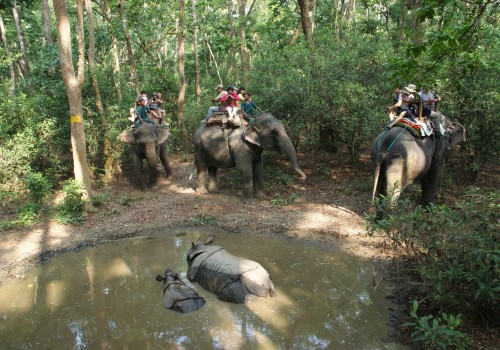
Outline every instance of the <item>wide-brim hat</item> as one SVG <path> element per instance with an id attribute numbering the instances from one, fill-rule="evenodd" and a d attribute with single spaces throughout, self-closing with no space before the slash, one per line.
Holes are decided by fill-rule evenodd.
<path id="1" fill-rule="evenodd" d="M 216 89 L 224 89 L 224 85 L 222 84 L 218 84 L 220 85 L 217 85 Z"/>
<path id="2" fill-rule="evenodd" d="M 416 93 L 417 92 L 416 89 L 416 85 L 412 84 L 409 84 L 409 85 L 405 87 L 405 90 L 412 93 Z"/>

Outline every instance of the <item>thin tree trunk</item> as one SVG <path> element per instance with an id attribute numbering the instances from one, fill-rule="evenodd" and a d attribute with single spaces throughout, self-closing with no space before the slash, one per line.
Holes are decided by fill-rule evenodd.
<path id="1" fill-rule="evenodd" d="M 42 0 L 42 24 L 44 36 L 43 35 L 43 40 L 42 42 L 43 46 L 50 46 L 54 44 L 53 38 L 52 35 L 51 24 L 50 9 L 49 5 L 48 0 Z"/>
<path id="2" fill-rule="evenodd" d="M 16 76 L 13 63 L 12 62 L 9 48 L 5 33 L 5 29 L 3 19 L 1 15 L 0 16 L 0 28 L 1 38 L 6 54 L 6 58 L 8 62 L 11 82 L 11 86 L 10 91 L 9 93 L 11 97 L 15 95 L 16 80 Z"/>
<path id="3" fill-rule="evenodd" d="M 117 98 L 120 103 L 123 101 L 121 89 L 121 78 L 120 61 L 117 42 L 115 35 L 111 34 L 111 48 L 113 59 L 113 77 L 114 87 Z M 112 14 L 110 9 L 106 1 L 100 2 L 101 8 L 101 13 L 103 14 L 103 18 L 109 23 L 111 23 Z"/>
<path id="4" fill-rule="evenodd" d="M 216 69 L 217 74 L 219 79 L 220 84 L 222 84 L 222 80 L 219 69 L 216 58 L 215 57 L 212 50 L 209 42 L 206 36 L 205 37 L 205 41 L 209 50 L 211 56 L 214 62 Z"/>
<path id="5" fill-rule="evenodd" d="M 84 29 L 84 21 L 83 23 L 84 15 L 84 0 L 77 0 L 77 29 L 78 61 L 78 71 L 77 75 L 78 83 L 82 90 L 84 82 L 85 64 L 85 52 Z"/>
<path id="6" fill-rule="evenodd" d="M 188 143 L 187 131 L 184 122 L 184 108 L 186 88 L 185 69 L 185 43 L 184 30 L 185 8 L 185 0 L 180 0 L 179 16 L 178 20 L 178 51 L 179 57 L 178 64 L 179 84 L 178 107 L 178 126 L 180 130 L 181 136 L 181 143 L 184 150 L 187 151 L 189 146 Z"/>
<path id="7" fill-rule="evenodd" d="M 229 66 L 230 67 L 229 76 L 232 74 L 233 76 L 233 81 L 239 80 L 238 79 L 238 73 L 236 67 L 236 60 L 237 50 L 235 40 L 236 35 L 235 34 L 234 24 L 233 13 L 233 0 L 229 0 L 228 3 L 229 26 L 232 45 L 232 57 Z"/>
<path id="8" fill-rule="evenodd" d="M 300 11 L 302 27 L 305 36 L 308 44 L 310 48 L 314 48 L 315 46 L 312 35 L 311 24 L 309 16 L 309 1 L 307 0 L 298 0 Z"/>
<path id="9" fill-rule="evenodd" d="M 197 99 L 199 102 L 199 99 L 201 95 L 200 76 L 201 76 L 200 71 L 200 66 L 198 54 L 198 40 L 197 38 L 198 28 L 196 10 L 196 0 L 192 0 L 191 2 L 192 6 L 192 13 L 194 29 L 193 42 L 193 47 L 195 59 L 195 68 L 196 72 L 195 77 L 195 86 Z"/>
<path id="10" fill-rule="evenodd" d="M 140 95 L 140 88 L 138 79 L 137 75 L 136 66 L 133 49 L 131 43 L 131 37 L 127 27 L 124 6 L 124 0 L 120 0 L 120 12 L 123 32 L 124 32 L 128 55 L 130 66 L 130 70 L 134 80 L 134 86 L 136 91 L 136 95 Z"/>
<path id="11" fill-rule="evenodd" d="M 88 34 L 89 38 L 88 45 L 88 61 L 91 78 L 91 85 L 96 100 L 95 103 L 99 118 L 99 140 L 98 152 L 101 156 L 101 160 L 99 166 L 104 165 L 104 176 L 105 180 L 110 180 L 112 177 L 113 160 L 111 156 L 111 151 L 109 141 L 106 136 L 107 132 L 107 124 L 103 106 L 97 74 L 95 60 L 95 36 L 94 27 L 95 29 L 92 4 L 91 0 L 85 0 L 85 6 L 87 15 L 88 27 Z"/>
<path id="12" fill-rule="evenodd" d="M 423 38 L 422 21 L 416 14 L 416 9 L 420 7 L 420 3 L 419 0 L 410 0 L 409 5 L 409 7 L 413 10 L 412 13 L 412 42 L 417 45 L 423 45 Z"/>
<path id="13" fill-rule="evenodd" d="M 240 42 L 241 60 L 243 75 L 243 80 L 245 85 L 249 85 L 250 63 L 250 57 L 248 48 L 246 44 L 246 26 L 247 16 L 245 13 L 246 4 L 246 0 L 239 0 L 239 28 Z"/>
<path id="14" fill-rule="evenodd" d="M 402 12 L 400 25 L 398 29 L 398 30 L 397 39 L 398 37 L 397 43 L 402 42 L 400 41 L 404 40 L 404 32 L 406 24 L 406 20 L 408 9 L 408 1 L 407 3 L 406 1 L 402 3 L 403 8 Z M 399 46 L 399 44 L 395 44 L 398 46 Z"/>
<path id="15" fill-rule="evenodd" d="M 19 16 L 19 12 L 17 6 L 17 2 L 14 0 L 12 9 L 13 13 L 13 16 L 16 28 L 18 39 L 21 52 L 21 59 L 20 57 L 21 68 L 25 79 L 28 79 L 30 71 L 26 45 L 24 34 L 20 17 Z"/>
<path id="16" fill-rule="evenodd" d="M 87 160 L 84 126 L 82 112 L 82 99 L 81 88 L 76 77 L 72 61 L 71 36 L 71 23 L 67 12 L 66 5 L 64 0 L 53 0 L 55 14 L 57 21 L 57 25 L 59 52 L 61 71 L 66 89 L 69 103 L 71 127 L 71 138 L 75 178 L 78 183 L 82 185 L 83 191 L 83 199 L 88 199 L 92 197 L 92 191 Z"/>

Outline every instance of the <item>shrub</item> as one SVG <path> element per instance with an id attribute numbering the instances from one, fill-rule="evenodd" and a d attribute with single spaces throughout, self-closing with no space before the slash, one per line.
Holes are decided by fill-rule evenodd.
<path id="1" fill-rule="evenodd" d="M 409 258 L 419 273 L 423 287 L 421 291 L 434 307 L 441 309 L 451 308 L 462 310 L 469 315 L 478 317 L 487 323 L 494 323 L 500 321 L 500 313 L 498 300 L 500 300 L 500 271 L 499 267 L 500 257 L 500 223 L 498 219 L 500 215 L 500 193 L 483 193 L 473 188 L 467 192 L 464 200 L 456 204 L 453 209 L 443 205 L 431 205 L 429 212 L 407 200 L 399 201 L 393 211 L 385 210 L 385 218 L 378 221 L 371 217 L 368 224 L 370 232 L 380 231 L 389 238 L 392 249 L 402 251 Z"/>
<path id="2" fill-rule="evenodd" d="M 49 182 L 41 173 L 35 172 L 29 172 L 26 176 L 25 182 L 28 193 L 29 199 L 34 203 L 42 203 L 45 198 L 51 193 L 52 186 Z"/>
<path id="3" fill-rule="evenodd" d="M 65 182 L 63 187 L 63 191 L 65 195 L 63 201 L 57 206 L 55 219 L 60 223 L 65 224 L 81 224 L 85 221 L 84 212 L 85 201 L 82 200 L 82 196 L 83 192 L 81 187 L 76 181 L 72 179 Z"/>

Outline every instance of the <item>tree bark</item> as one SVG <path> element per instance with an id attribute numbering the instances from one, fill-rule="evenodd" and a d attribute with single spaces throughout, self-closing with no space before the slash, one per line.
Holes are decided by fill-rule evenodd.
<path id="1" fill-rule="evenodd" d="M 42 24 L 44 36 L 43 35 L 43 40 L 42 42 L 43 46 L 50 46 L 54 44 L 53 38 L 52 35 L 51 23 L 50 10 L 48 0 L 42 0 Z"/>
<path id="2" fill-rule="evenodd" d="M 123 101 L 121 89 L 121 78 L 120 61 L 117 42 L 115 35 L 111 34 L 111 48 L 113 59 L 113 82 L 115 93 L 117 98 L 120 103 Z M 111 20 L 112 16 L 111 11 L 106 1 L 100 2 L 101 10 L 102 15 L 105 21 L 111 24 Z"/>
<path id="3" fill-rule="evenodd" d="M 133 48 L 131 44 L 131 37 L 127 27 L 124 6 L 124 0 L 120 0 L 120 12 L 123 32 L 124 32 L 130 66 L 130 70 L 134 80 L 134 86 L 136 91 L 136 95 L 140 95 L 140 88 L 136 68 L 136 63 Z"/>
<path id="4" fill-rule="evenodd" d="M 307 0 L 298 0 L 300 11 L 302 27 L 307 42 L 310 47 L 310 48 L 314 48 L 315 46 L 313 39 L 312 34 L 311 22 L 309 16 L 309 1 Z"/>
<path id="5" fill-rule="evenodd" d="M 71 25 L 64 0 L 53 0 L 54 8 L 57 24 L 59 55 L 61 70 L 68 98 L 69 104 L 71 127 L 71 138 L 75 179 L 82 186 L 83 192 L 83 199 L 88 199 L 92 197 L 92 191 L 87 160 L 84 126 L 82 112 L 82 100 L 81 87 L 75 74 L 72 60 L 71 37 Z"/>
<path id="6" fill-rule="evenodd" d="M 18 12 L 17 2 L 14 0 L 12 10 L 18 38 L 20 50 L 21 50 L 21 55 L 20 62 L 23 75 L 26 80 L 29 76 L 30 70 L 28 58 L 27 53 L 26 43 L 22 26 L 21 20 L 19 16 L 19 10 Z"/>
<path id="7" fill-rule="evenodd" d="M 178 107 L 178 126 L 180 130 L 181 136 L 181 140 L 182 148 L 186 151 L 189 147 L 187 143 L 188 141 L 187 132 L 186 128 L 184 124 L 184 108 L 186 88 L 185 69 L 185 40 L 184 31 L 185 9 L 185 0 L 180 0 L 180 4 L 178 22 L 178 64 L 179 84 Z"/>
<path id="8" fill-rule="evenodd" d="M 5 33 L 5 29 L 3 19 L 1 15 L 0 16 L 0 28 L 1 38 L 6 54 L 6 58 L 8 62 L 10 76 L 11 82 L 10 92 L 9 93 L 12 98 L 15 94 L 16 81 L 16 77 L 13 63 L 12 62 L 9 48 Z"/>
<path id="9" fill-rule="evenodd" d="M 246 0 L 239 0 L 239 30 L 240 42 L 241 60 L 243 76 L 243 80 L 245 85 L 249 85 L 250 63 L 250 56 L 248 48 L 246 44 L 246 26 L 247 16 L 245 13 L 246 4 Z"/>
<path id="10" fill-rule="evenodd" d="M 84 29 L 84 24 L 83 20 L 84 16 L 84 0 L 77 0 L 77 34 L 78 56 L 78 71 L 77 76 L 78 84 L 82 90 L 84 82 L 85 64 L 85 52 Z"/>
<path id="11" fill-rule="evenodd" d="M 229 0 L 228 3 L 229 26 L 230 34 L 231 38 L 232 54 L 231 60 L 229 66 L 229 76 L 233 75 L 233 81 L 237 81 L 239 77 L 238 78 L 238 73 L 236 67 L 236 60 L 237 50 L 235 40 L 236 35 L 235 34 L 233 14 L 233 0 Z"/>
<path id="12" fill-rule="evenodd" d="M 195 77 L 195 86 L 197 99 L 199 102 L 199 99 L 201 95 L 200 76 L 201 76 L 200 71 L 200 66 L 198 54 L 198 40 L 197 38 L 198 28 L 196 10 L 196 0 L 191 0 L 192 8 L 192 13 L 194 29 L 193 38 L 193 46 L 195 61 L 195 68 L 196 72 Z"/>
<path id="13" fill-rule="evenodd" d="M 415 12 L 417 8 L 421 6 L 419 0 L 410 0 L 409 5 L 409 6 L 412 10 L 412 42 L 416 45 L 423 45 L 423 37 L 422 20 L 417 16 Z"/>

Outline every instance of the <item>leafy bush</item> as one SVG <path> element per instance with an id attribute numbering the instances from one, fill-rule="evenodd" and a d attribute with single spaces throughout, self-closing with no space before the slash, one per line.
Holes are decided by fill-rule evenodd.
<path id="1" fill-rule="evenodd" d="M 49 182 L 41 173 L 35 172 L 30 172 L 26 175 L 25 184 L 26 182 L 26 187 L 28 191 L 28 195 L 30 199 L 33 203 L 42 203 L 45 198 L 51 193 L 52 186 Z"/>
<path id="2" fill-rule="evenodd" d="M 441 317 L 435 317 L 431 315 L 428 315 L 420 317 L 417 314 L 418 307 L 419 305 L 417 301 L 413 301 L 412 308 L 410 312 L 411 317 L 416 320 L 413 322 L 406 323 L 402 326 L 407 326 L 412 328 L 411 336 L 411 340 L 415 342 L 422 342 L 426 345 L 426 349 L 446 349 L 450 348 L 459 350 L 468 348 L 472 345 L 472 339 L 457 329 L 461 323 L 461 314 L 455 315 L 443 313 Z"/>
<path id="3" fill-rule="evenodd" d="M 275 205 L 284 206 L 288 206 L 293 204 L 298 197 L 299 196 L 295 193 L 292 193 L 291 195 L 286 198 L 282 198 L 280 194 L 278 193 L 276 193 L 274 197 L 271 201 L 271 204 Z"/>
<path id="4" fill-rule="evenodd" d="M 474 188 L 467 192 L 464 200 L 456 204 L 453 209 L 443 205 L 431 205 L 429 213 L 409 200 L 399 201 L 392 211 L 385 209 L 385 218 L 375 222 L 375 214 L 368 222 L 370 232 L 380 231 L 388 237 L 392 248 L 404 252 L 412 261 L 422 280 L 423 287 L 421 291 L 432 304 L 439 309 L 453 308 L 460 309 L 489 323 L 500 322 L 500 289 L 499 285 L 500 277 L 500 221 L 500 193 L 483 193 Z"/>
<path id="5" fill-rule="evenodd" d="M 83 191 L 80 185 L 73 179 L 65 182 L 63 187 L 63 191 L 65 195 L 63 201 L 57 206 L 56 211 L 55 219 L 60 223 L 65 224 L 81 224 L 85 221 L 84 212 L 85 202 L 82 198 Z"/>

